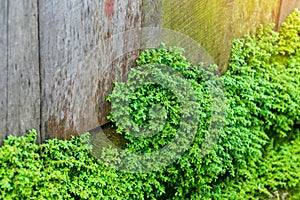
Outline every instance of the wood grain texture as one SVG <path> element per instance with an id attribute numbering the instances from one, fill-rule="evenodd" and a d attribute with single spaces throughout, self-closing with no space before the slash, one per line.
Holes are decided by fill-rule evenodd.
<path id="1" fill-rule="evenodd" d="M 136 58 L 139 45 L 139 31 L 134 29 L 140 27 L 141 21 L 141 14 L 140 9 L 141 1 L 137 0 L 109 0 L 103 1 L 89 0 L 85 1 L 77 0 L 68 1 L 48 0 L 40 0 L 40 46 L 41 58 L 43 99 L 42 106 L 43 113 L 42 118 L 43 123 L 42 126 L 43 139 L 53 137 L 66 138 L 94 128 L 106 122 L 106 116 L 109 112 L 111 106 L 104 100 L 112 89 L 112 85 L 113 81 L 125 80 L 130 67 L 133 65 Z"/>
<path id="2" fill-rule="evenodd" d="M 143 0 L 142 3 L 142 27 L 160 27 L 162 24 L 162 1 L 160 0 Z"/>
<path id="3" fill-rule="evenodd" d="M 235 38 L 241 37 L 246 34 L 253 33 L 257 28 L 259 24 L 263 24 L 276 23 L 278 17 L 280 5 L 280 0 L 253 0 L 249 1 L 233 0 L 207 0 L 203 1 L 195 0 L 164 0 L 162 6 L 163 27 L 171 29 L 179 32 L 190 37 L 200 44 L 214 60 L 215 63 L 218 64 L 221 70 L 225 71 L 227 67 L 232 39 Z"/>
<path id="4" fill-rule="evenodd" d="M 20 135 L 27 130 L 35 128 L 39 131 L 40 119 L 40 102 L 39 79 L 38 39 L 38 23 L 37 0 L 26 1 L 20 0 L 13 1 L 15 2 L 8 1 L 6 9 L 7 17 L 7 61 L 6 65 L 7 67 L 6 80 L 7 90 L 5 95 L 7 99 L 6 122 L 6 134 Z"/>
<path id="5" fill-rule="evenodd" d="M 300 9 L 300 1 L 298 0 L 282 0 L 280 13 L 279 20 L 278 24 L 280 25 L 292 11 L 296 8 Z"/>
<path id="6" fill-rule="evenodd" d="M 8 13 L 7 14 L 8 8 L 8 0 L 4 0 L 0 2 L 0 61 L 1 59 L 0 66 L 0 118 L 0 144 L 1 146 L 2 142 L 6 135 L 6 124 L 7 104 L 7 49 L 8 47 L 7 42 L 8 38 L 7 35 L 8 25 L 7 21 Z"/>

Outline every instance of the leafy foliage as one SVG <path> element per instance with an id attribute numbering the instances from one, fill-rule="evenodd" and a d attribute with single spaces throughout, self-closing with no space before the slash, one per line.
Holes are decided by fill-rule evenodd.
<path id="1" fill-rule="evenodd" d="M 86 143 L 87 135 L 83 135 L 79 138 L 74 137 L 69 141 L 64 141 L 55 139 L 49 140 L 45 143 L 41 145 L 35 145 L 36 135 L 36 131 L 32 130 L 25 136 L 17 138 L 11 136 L 6 140 L 4 146 L 0 149 L 1 171 L 0 175 L 1 179 L 1 190 L 0 197 L 4 199 L 25 199 L 29 198 L 46 199 L 89 199 L 90 195 L 96 198 L 106 198 L 118 195 L 110 190 L 111 185 L 105 180 L 116 178 L 116 174 L 104 169 L 103 165 L 98 165 L 89 155 L 90 147 L 82 144 Z"/>
<path id="2" fill-rule="evenodd" d="M 228 186 L 215 198 L 242 199 L 254 198 L 264 199 L 282 195 L 289 196 L 292 198 L 288 191 L 292 188 L 299 193 L 299 163 L 299 146 L 297 146 L 299 141 L 300 91 L 300 65 L 299 42 L 300 12 L 297 10 L 286 19 L 278 33 L 273 31 L 271 26 L 265 28 L 260 27 L 256 35 L 235 40 L 233 44 L 229 69 L 223 77 L 230 105 L 233 110 L 235 120 L 230 121 L 235 123 L 240 127 L 245 127 L 244 133 L 248 133 L 244 137 L 252 138 L 251 146 L 256 147 L 249 152 L 257 152 L 255 159 L 251 159 L 246 162 L 248 168 L 239 171 L 233 180 L 228 179 L 222 184 Z M 260 147 L 259 146 L 258 140 L 264 141 L 262 144 L 268 143 Z"/>
<path id="3" fill-rule="evenodd" d="M 114 169 L 108 167 L 94 159 L 90 154 L 92 146 L 88 145 L 89 139 L 89 134 L 84 134 L 79 137 L 72 137 L 71 141 L 66 141 L 55 139 L 48 140 L 44 143 L 40 145 L 35 144 L 37 132 L 33 130 L 21 137 L 17 137 L 9 136 L 0 150 L 0 199 L 142 199 L 149 198 L 155 194 L 161 193 L 163 189 L 159 182 L 153 179 L 153 173 L 137 175 L 118 172 Z"/>
<path id="4" fill-rule="evenodd" d="M 156 173 L 156 178 L 166 186 L 166 194 L 158 197 L 163 199 L 172 198 L 190 198 L 191 190 L 207 189 L 215 180 L 218 176 L 226 171 L 222 157 L 213 152 L 209 157 L 202 159 L 201 152 L 201 146 L 206 135 L 209 135 L 209 127 L 211 122 L 212 102 L 211 93 L 209 85 L 219 81 L 220 77 L 213 74 L 217 72 L 217 68 L 214 64 L 206 68 L 201 64 L 197 66 L 192 66 L 183 55 L 183 49 L 175 47 L 167 49 L 163 44 L 160 48 L 143 51 L 137 61 L 138 68 L 132 70 L 126 83 L 116 83 L 113 92 L 109 97 L 112 102 L 113 111 L 110 119 L 116 121 L 119 133 L 125 133 L 124 136 L 128 141 L 127 148 L 135 152 L 147 152 L 160 149 L 169 143 L 172 138 L 178 136 L 178 131 L 180 127 L 187 127 L 184 132 L 189 134 L 183 136 L 181 143 L 176 145 L 177 150 L 182 151 L 192 139 L 193 144 L 187 148 L 190 148 L 177 160 L 173 158 L 174 163 L 167 167 L 167 168 Z M 128 131 L 123 131 L 128 127 L 133 127 L 137 124 L 148 125 L 147 115 L 151 107 L 159 102 L 166 110 L 167 116 L 163 129 L 154 136 L 149 138 L 139 138 L 132 136 L 132 129 Z M 146 82 L 143 86 L 138 88 L 128 95 L 126 90 L 139 81 L 143 82 L 149 73 L 149 65 L 157 70 L 152 75 L 152 82 L 154 77 L 158 77 L 158 80 L 164 80 L 163 84 L 152 84 L 150 85 Z M 172 91 L 177 91 L 176 94 L 168 89 L 171 87 L 165 87 L 166 83 L 174 81 L 180 85 L 184 84 L 183 79 L 189 83 L 192 91 L 186 92 L 184 88 L 177 87 Z M 196 106 L 186 105 L 189 102 L 180 102 L 178 98 L 182 92 L 183 96 L 191 95 L 195 96 L 195 100 Z M 193 120 L 185 121 L 182 117 L 182 113 L 186 114 L 191 113 L 197 117 Z M 129 109 L 133 121 L 125 120 L 118 124 L 119 120 L 126 119 L 124 109 Z M 175 79 L 166 71 L 162 70 L 167 67 L 179 77 L 179 79 Z M 195 138 L 190 138 L 192 130 L 195 126 L 195 122 L 197 127 Z M 156 123 L 150 127 L 156 131 Z M 127 102 L 123 104 L 122 100 L 128 98 Z M 183 112 L 182 109 L 185 105 L 188 108 Z M 156 113 L 161 116 L 161 111 Z M 158 159 L 157 162 L 163 162 Z M 164 160 L 168 160 L 165 156 Z M 140 130 L 138 133 L 142 134 Z"/>
<path id="5" fill-rule="evenodd" d="M 163 44 L 160 48 L 149 50 L 142 52 L 137 61 L 138 69 L 132 69 L 126 83 L 116 83 L 113 92 L 107 99 L 112 102 L 113 112 L 109 119 L 117 123 L 118 131 L 121 134 L 125 132 L 125 137 L 129 142 L 126 147 L 133 151 L 138 152 L 147 152 L 151 150 L 156 150 L 161 148 L 170 142 L 176 135 L 178 127 L 187 122 L 181 119 L 183 112 L 181 104 L 188 104 L 185 97 L 189 95 L 195 95 L 198 101 L 197 104 L 201 102 L 203 106 L 208 104 L 209 98 L 202 98 L 203 92 L 202 86 L 195 80 L 201 76 L 197 67 L 191 65 L 182 54 L 184 50 L 176 47 L 167 50 Z M 197 122 L 199 118 L 204 117 L 197 111 L 201 108 L 194 108 L 198 105 L 190 105 L 184 110 L 186 115 L 193 112 L 193 115 L 198 116 L 195 121 Z M 149 132 L 155 133 L 153 137 L 135 137 L 144 133 L 144 136 L 151 135 Z M 146 127 L 149 126 L 152 128 L 148 131 L 140 127 Z M 191 132 L 195 125 L 184 131 Z M 136 131 L 136 136 L 132 133 Z M 188 84 L 184 83 L 187 79 Z M 192 90 L 188 90 L 190 86 Z M 160 106 L 164 109 L 159 109 Z M 187 93 L 192 92 L 192 94 Z"/>

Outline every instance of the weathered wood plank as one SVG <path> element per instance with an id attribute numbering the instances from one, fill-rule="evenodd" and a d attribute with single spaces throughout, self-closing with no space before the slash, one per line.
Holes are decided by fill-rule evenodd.
<path id="1" fill-rule="evenodd" d="M 281 24 L 292 11 L 296 8 L 300 9 L 300 1 L 298 0 L 282 0 L 280 12 L 279 22 L 278 23 L 280 27 Z"/>
<path id="2" fill-rule="evenodd" d="M 39 132 L 40 118 L 40 100 L 39 71 L 38 36 L 38 17 L 37 0 L 16 0 L 14 1 L 9 1 L 8 12 L 9 13 L 8 20 L 8 54 L 7 93 L 8 102 L 7 109 L 7 122 L 6 120 L 7 133 L 17 135 L 19 135 L 29 129 L 36 128 Z"/>
<path id="3" fill-rule="evenodd" d="M 253 33 L 257 28 L 259 24 L 263 24 L 276 23 L 280 6 L 280 0 L 253 0 L 249 1 L 227 0 L 212 0 L 208 1 L 190 0 L 164 0 L 162 6 L 162 11 L 163 27 L 178 31 L 183 34 L 189 36 L 204 47 L 221 69 L 225 71 L 227 66 L 230 53 L 231 42 L 233 38 L 241 37 L 245 34 Z"/>
<path id="4" fill-rule="evenodd" d="M 113 81 L 124 79 L 136 57 L 136 51 L 139 46 L 139 37 L 136 30 L 129 33 L 124 33 L 124 31 L 140 27 L 141 20 L 141 16 L 140 8 L 141 0 L 109 0 L 103 1 L 89 0 L 85 1 L 77 0 L 68 1 L 48 0 L 40 0 L 40 44 L 43 100 L 42 107 L 43 112 L 42 119 L 42 131 L 45 139 L 50 137 L 69 138 L 71 134 L 77 134 L 94 128 L 106 122 L 105 117 L 108 114 L 110 107 L 104 100 L 111 90 Z"/>
<path id="5" fill-rule="evenodd" d="M 7 41 L 7 20 L 8 12 L 7 14 L 8 8 L 8 1 L 6 0 L 2 0 L 0 3 L 0 61 L 1 59 L 0 66 L 0 117 L 0 144 L 1 146 L 2 142 L 6 135 L 6 123 L 7 103 L 7 46 L 8 48 Z"/>

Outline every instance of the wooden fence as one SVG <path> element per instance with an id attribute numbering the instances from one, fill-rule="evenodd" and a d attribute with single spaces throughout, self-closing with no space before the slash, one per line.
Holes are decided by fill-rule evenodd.
<path id="1" fill-rule="evenodd" d="M 39 140 L 56 137 L 64 139 L 94 128 L 107 122 L 105 118 L 110 108 L 105 98 L 111 90 L 113 81 L 124 80 L 139 52 L 140 48 L 145 41 L 148 33 L 142 33 L 139 28 L 148 26 L 157 27 L 163 27 L 178 31 L 189 36 L 204 46 L 218 64 L 222 67 L 226 66 L 229 54 L 230 45 L 232 38 L 239 37 L 254 30 L 259 23 L 276 23 L 277 27 L 294 8 L 300 7 L 300 0 L 250 0 L 246 1 L 232 0 L 128 0 L 69 0 L 65 1 L 51 0 L 1 0 L 0 5 L 0 102 L 0 141 L 4 139 L 7 134 L 22 135 L 25 130 L 35 128 L 40 133 Z"/>

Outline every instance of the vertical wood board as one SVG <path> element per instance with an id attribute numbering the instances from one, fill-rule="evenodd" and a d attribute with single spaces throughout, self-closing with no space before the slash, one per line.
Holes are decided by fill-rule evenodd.
<path id="1" fill-rule="evenodd" d="M 40 30 L 41 58 L 43 99 L 42 106 L 43 115 L 42 118 L 42 131 L 45 138 L 55 137 L 62 138 L 68 138 L 73 134 L 79 134 L 94 128 L 106 122 L 106 116 L 111 108 L 105 99 L 112 89 L 112 82 L 126 79 L 126 75 L 134 62 L 139 45 L 139 39 L 138 30 L 133 29 L 139 28 L 141 22 L 140 1 L 128 0 L 110 0 L 102 1 L 90 0 L 86 1 L 76 0 L 69 1 L 47 0 L 40 0 Z M 128 30 L 134 30 L 127 33 Z"/>
<path id="2" fill-rule="evenodd" d="M 4 91 L 7 104 L 5 126 L 6 127 L 5 134 L 21 135 L 27 130 L 35 128 L 39 132 L 40 118 L 40 106 L 39 73 L 38 39 L 38 19 L 37 0 L 26 1 L 20 0 L 13 1 L 7 1 L 5 11 L 2 15 L 6 16 L 7 21 L 5 26 L 6 30 L 7 43 L 6 41 L 7 51 L 6 53 L 7 57 L 5 64 L 6 66 L 6 70 L 4 69 L 5 80 L 6 90 L 0 89 L 2 94 Z M 3 126 L 1 126 L 1 130 L 4 130 Z M 3 78 L 1 78 L 1 83 L 3 82 Z M 4 64 L 1 68 L 5 68 Z M 3 114 L 1 114 L 1 118 L 3 118 Z M 2 1 L 3 6 L 4 1 Z"/>
<path id="3" fill-rule="evenodd" d="M 237 38 L 250 33 L 254 33 L 259 24 L 265 24 L 276 23 L 278 17 L 280 5 L 280 0 L 255 0 L 251 1 L 233 0 L 181 0 L 164 0 L 162 6 L 162 14 L 163 22 L 162 26 L 179 32 L 190 37 L 201 45 L 214 60 L 224 72 L 226 70 L 230 53 L 231 42 L 233 38 Z"/>
<path id="4" fill-rule="evenodd" d="M 2 0 L 0 3 L 0 61 L 1 59 L 0 66 L 0 117 L 0 144 L 1 146 L 2 142 L 6 135 L 6 124 L 7 104 L 7 47 L 8 49 L 7 40 L 7 33 L 8 25 L 7 21 L 8 13 L 7 14 L 8 8 L 8 0 Z"/>

